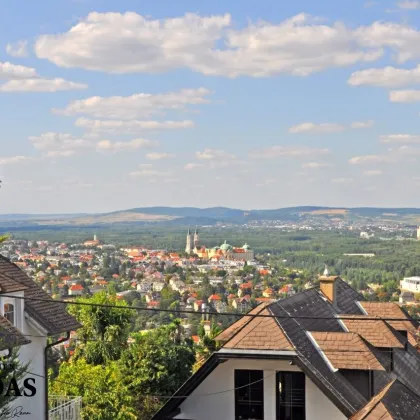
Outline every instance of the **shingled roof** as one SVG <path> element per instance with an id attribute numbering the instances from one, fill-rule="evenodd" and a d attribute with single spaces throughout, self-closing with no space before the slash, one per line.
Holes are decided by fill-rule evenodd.
<path id="1" fill-rule="evenodd" d="M 237 332 L 223 347 L 228 349 L 265 350 L 293 350 L 293 347 L 274 318 L 264 317 L 254 317 L 240 329 Z M 266 308 L 259 313 L 262 315 L 272 315 Z"/>
<path id="2" fill-rule="evenodd" d="M 2 287 L 2 282 L 8 280 L 12 286 L 11 280 L 14 285 L 19 284 L 24 288 L 25 306 L 25 311 L 46 330 L 49 335 L 54 335 L 80 328 L 81 324 L 72 316 L 66 311 L 65 304 L 56 302 L 45 292 L 25 273 L 17 266 L 5 257 L 0 255 L 0 287 Z M 41 299 L 39 300 L 30 300 L 32 299 Z"/>
<path id="3" fill-rule="evenodd" d="M 417 329 L 416 328 L 413 323 L 409 320 L 409 316 L 402 310 L 400 306 L 395 303 L 391 302 L 373 302 L 361 301 L 360 304 L 368 315 L 391 319 L 400 319 L 397 321 L 391 321 L 387 320 L 386 322 L 397 331 L 410 331 L 415 333 Z M 404 318 L 408 321 L 399 321 Z"/>
<path id="4" fill-rule="evenodd" d="M 12 278 L 8 276 L 4 273 L 0 271 L 0 293 L 10 293 L 22 291 L 23 291 L 29 288 L 28 287 L 16 281 Z"/>
<path id="5" fill-rule="evenodd" d="M 354 416 L 371 403 L 375 406 L 368 413 L 371 417 L 354 417 L 353 420 L 416 419 L 420 410 L 417 404 L 420 399 L 420 354 L 414 346 L 417 323 L 413 321 L 395 303 L 367 302 L 343 280 L 337 276 L 334 287 L 334 300 L 329 300 L 318 287 L 308 289 L 288 298 L 259 306 L 226 329 L 216 339 L 224 344 L 219 356 L 225 359 L 230 351 L 245 350 L 247 358 L 260 357 L 268 350 L 272 358 L 276 350 L 280 357 L 285 357 L 284 350 L 290 350 L 292 360 L 347 418 Z M 182 398 L 170 400 L 153 419 L 171 418 L 175 408 L 182 404 Z M 373 379 L 369 392 L 364 392 L 352 378 L 352 371 L 360 371 L 360 379 L 369 372 L 368 377 Z M 194 375 L 175 395 L 188 396 L 202 379 Z M 378 397 L 382 405 L 374 404 L 369 398 L 370 392 L 377 396 L 394 378 L 398 378 L 383 398 Z M 383 321 L 379 317 L 403 318 L 403 321 Z M 248 316 L 272 314 L 274 318 Z M 398 331 L 407 331 L 414 336 L 406 336 Z M 203 369 L 211 369 L 210 365 L 204 364 Z M 412 411 L 405 409 L 404 400 Z M 378 317 L 371 322 L 365 318 Z M 398 418 L 398 409 L 401 414 Z"/>
<path id="6" fill-rule="evenodd" d="M 322 353 L 328 360 L 333 369 L 370 370 L 385 370 L 384 368 L 359 335 L 354 333 L 340 332 L 311 332 L 310 335 L 314 340 Z"/>
<path id="7" fill-rule="evenodd" d="M 415 420 L 419 418 L 420 410 L 420 397 L 396 379 L 388 384 L 385 388 L 374 397 L 360 410 L 356 414 L 352 416 L 350 420 L 382 420 L 389 419 L 398 420 L 402 419 L 407 420 Z"/>
<path id="8" fill-rule="evenodd" d="M 16 328 L 5 318 L 2 316 L 0 316 L 0 351 L 24 345 L 32 342 L 29 340 Z"/>
<path id="9" fill-rule="evenodd" d="M 247 315 L 256 315 L 260 313 L 268 306 L 272 304 L 270 300 L 269 302 L 264 302 L 259 305 L 253 309 L 246 315 L 240 318 L 226 329 L 216 336 L 214 340 L 221 342 L 226 342 L 229 340 L 241 329 L 250 321 L 253 319 L 252 317 Z"/>
<path id="10" fill-rule="evenodd" d="M 372 320 L 366 315 L 351 315 L 347 314 L 339 316 L 344 318 L 342 321 L 347 330 L 358 334 L 361 336 L 373 346 L 379 348 L 404 348 L 404 345 L 385 322 L 379 319 L 377 320 Z"/>

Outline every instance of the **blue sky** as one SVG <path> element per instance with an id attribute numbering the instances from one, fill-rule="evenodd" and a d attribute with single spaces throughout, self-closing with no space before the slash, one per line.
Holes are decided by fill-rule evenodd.
<path id="1" fill-rule="evenodd" d="M 158 1 L 45 0 L 37 3 L 20 0 L 4 0 L 0 17 L 0 110 L 2 117 L 0 171 L 3 185 L 0 196 L 0 213 L 41 213 L 102 212 L 134 207 L 159 205 L 208 207 L 220 205 L 241 208 L 272 208 L 298 205 L 418 207 L 420 139 L 419 119 L 420 103 L 420 1 L 380 2 L 295 1 L 288 3 L 269 0 L 232 2 Z"/>

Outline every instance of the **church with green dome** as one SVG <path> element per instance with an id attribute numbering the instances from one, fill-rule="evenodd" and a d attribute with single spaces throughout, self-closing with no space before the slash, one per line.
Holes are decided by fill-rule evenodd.
<path id="1" fill-rule="evenodd" d="M 207 260 L 218 260 L 222 259 L 235 260 L 250 261 L 254 259 L 254 252 L 250 246 L 246 243 L 241 247 L 236 247 L 231 245 L 225 240 L 223 244 L 210 248 L 200 244 L 200 239 L 198 229 L 196 229 L 194 235 L 191 234 L 191 230 L 189 228 L 187 235 L 186 244 L 186 248 L 185 250 L 187 254 L 196 254 L 200 258 Z"/>

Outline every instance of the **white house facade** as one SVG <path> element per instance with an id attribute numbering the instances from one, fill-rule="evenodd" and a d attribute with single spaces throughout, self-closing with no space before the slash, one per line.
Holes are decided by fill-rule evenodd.
<path id="1" fill-rule="evenodd" d="M 262 303 L 214 338 L 221 346 L 154 416 L 152 420 L 212 420 L 217 419 L 234 420 L 416 420 L 420 412 L 420 356 L 417 335 L 418 325 L 397 304 L 389 302 L 368 302 L 339 277 L 321 276 L 320 285 L 279 301 Z"/>
<path id="2" fill-rule="evenodd" d="M 1 350 L 10 349 L 14 347 L 19 347 L 19 360 L 22 365 L 29 364 L 21 384 L 25 384 L 25 380 L 34 387 L 35 392 L 25 392 L 11 403 L 12 414 L 14 408 L 15 418 L 30 419 L 46 419 L 48 411 L 48 402 L 45 378 L 47 374 L 46 357 L 48 347 L 59 341 L 63 333 L 69 335 L 71 331 L 81 327 L 77 320 L 67 313 L 63 305 L 55 301 L 17 266 L 4 257 L 0 255 L 0 327 L 17 331 L 12 337 L 17 340 L 9 346 L 3 344 Z M 75 417 L 65 417 L 71 420 Z"/>

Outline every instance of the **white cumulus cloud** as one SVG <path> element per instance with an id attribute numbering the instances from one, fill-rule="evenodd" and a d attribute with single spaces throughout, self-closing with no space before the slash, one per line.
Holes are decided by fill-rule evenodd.
<path id="1" fill-rule="evenodd" d="M 10 80 L 21 79 L 34 78 L 38 77 L 36 70 L 32 68 L 19 65 L 15 65 L 9 62 L 0 62 L 0 80 Z"/>
<path id="2" fill-rule="evenodd" d="M 406 86 L 420 83 L 420 65 L 412 69 L 403 69 L 390 66 L 383 68 L 375 68 L 363 70 L 352 73 L 348 81 L 349 85 L 356 86 L 366 85 L 382 87 L 390 87 L 392 88 Z M 420 43 L 420 36 L 418 40 Z"/>
<path id="3" fill-rule="evenodd" d="M 21 40 L 23 41 L 18 41 L 14 43 L 8 43 L 6 47 L 6 53 L 14 57 L 26 57 L 28 54 L 28 50 L 27 45 L 28 47 L 28 42 L 25 40 Z"/>
<path id="4" fill-rule="evenodd" d="M 146 118 L 171 110 L 184 110 L 193 105 L 199 105 L 209 103 L 208 97 L 211 93 L 208 89 L 202 88 L 196 89 L 182 89 L 176 92 L 160 93 L 156 94 L 144 93 L 139 93 L 129 96 L 118 96 L 106 97 L 96 96 L 73 101 L 63 109 L 55 109 L 54 112 L 65 115 L 74 115 L 81 114 L 91 116 L 95 118 L 116 119 L 130 120 L 140 118 Z"/>
<path id="5" fill-rule="evenodd" d="M 187 163 L 184 167 L 185 170 L 191 170 L 204 167 L 204 164 L 200 163 Z"/>
<path id="6" fill-rule="evenodd" d="M 45 132 L 38 136 L 30 136 L 29 139 L 32 143 L 35 148 L 39 150 L 47 151 L 58 150 L 71 150 L 90 147 L 92 145 L 91 142 L 83 138 L 79 138 L 67 133 Z"/>
<path id="7" fill-rule="evenodd" d="M 307 122 L 297 125 L 290 127 L 288 131 L 293 134 L 302 133 L 326 133 L 324 134 L 342 132 L 348 129 L 357 129 L 368 128 L 373 127 L 374 121 L 370 120 L 368 121 L 363 121 L 353 122 L 348 126 L 342 124 L 334 123 L 317 123 Z"/>
<path id="8" fill-rule="evenodd" d="M 355 165 L 367 164 L 378 163 L 382 163 L 389 162 L 390 158 L 388 156 L 382 155 L 361 155 L 363 156 L 358 156 L 352 157 L 349 161 L 350 164 Z"/>
<path id="9" fill-rule="evenodd" d="M 86 89 L 88 86 L 85 84 L 69 81 L 59 78 L 52 79 L 36 78 L 31 79 L 11 80 L 1 85 L 0 86 L 0 92 L 52 92 L 72 90 L 77 90 Z"/>
<path id="10" fill-rule="evenodd" d="M 137 132 L 180 129 L 191 128 L 194 124 L 191 120 L 175 121 L 155 121 L 133 120 L 94 120 L 81 117 L 76 120 L 75 125 L 93 132 L 102 132 L 122 134 L 139 133 Z"/>
<path id="11" fill-rule="evenodd" d="M 409 10 L 419 10 L 420 8 L 420 1 L 412 0 L 403 0 L 405 1 L 401 1 L 397 2 L 397 6 L 402 9 Z"/>
<path id="12" fill-rule="evenodd" d="M 250 157 L 258 159 L 269 159 L 282 157 L 286 157 L 299 158 L 311 156 L 325 155 L 329 153 L 329 150 L 326 148 L 318 149 L 305 146 L 298 146 L 294 147 L 288 146 L 273 146 L 260 150 L 254 151 L 250 153 Z"/>
<path id="13" fill-rule="evenodd" d="M 103 140 L 97 143 L 97 149 L 103 151 L 123 151 L 137 149 L 145 148 L 149 148 L 153 147 L 157 145 L 157 143 L 151 140 L 138 138 L 139 139 L 133 139 L 130 141 L 122 141 L 112 142 L 108 140 Z"/>
<path id="14" fill-rule="evenodd" d="M 370 128 L 373 127 L 374 123 L 374 121 L 373 120 L 370 120 L 366 121 L 358 121 L 351 123 L 351 128 L 356 129 Z"/>
<path id="15" fill-rule="evenodd" d="M 204 160 L 212 160 L 221 159 L 225 160 L 236 159 L 236 156 L 223 150 L 221 150 L 206 148 L 204 151 L 200 152 L 196 152 L 196 155 L 197 159 Z"/>
<path id="16" fill-rule="evenodd" d="M 175 154 L 167 153 L 163 153 L 153 152 L 155 153 L 150 153 L 146 154 L 146 158 L 150 160 L 158 160 L 174 158 L 175 156 Z"/>
<path id="17" fill-rule="evenodd" d="M 311 162 L 307 163 L 301 164 L 302 168 L 309 169 L 319 169 L 331 166 L 331 165 L 327 163 L 317 162 Z"/>
<path id="18" fill-rule="evenodd" d="M 159 171 L 154 169 L 139 169 L 141 170 L 130 172 L 129 176 L 134 177 L 148 177 L 146 178 L 155 177 L 162 177 L 169 176 L 170 172 L 163 171 Z"/>
<path id="19" fill-rule="evenodd" d="M 15 164 L 30 160 L 32 160 L 32 158 L 30 157 L 18 155 L 19 156 L 7 157 L 0 157 L 0 165 L 4 165 Z"/>
<path id="20" fill-rule="evenodd" d="M 61 67 L 73 67 L 117 73 L 145 72 L 149 73 L 162 72 L 180 68 L 187 68 L 208 75 L 218 75 L 230 77 L 245 75 L 256 77 L 264 77 L 284 73 L 303 76 L 329 68 L 347 66 L 360 62 L 374 61 L 383 54 L 382 47 L 391 43 L 385 36 L 372 38 L 382 23 L 354 29 L 347 27 L 342 23 L 324 24 L 318 18 L 302 13 L 277 23 L 263 22 L 250 22 L 245 28 L 235 28 L 231 15 L 200 16 L 191 12 L 179 17 L 154 20 L 133 12 L 119 13 L 104 13 L 92 12 L 67 31 L 63 33 L 43 35 L 37 39 L 34 50 L 38 58 L 47 59 Z"/>
<path id="21" fill-rule="evenodd" d="M 323 123 L 317 124 L 309 122 L 305 122 L 295 126 L 290 127 L 289 130 L 290 133 L 325 133 L 340 132 L 345 130 L 345 126 L 340 124 L 332 123 Z"/>
<path id="22" fill-rule="evenodd" d="M 391 143 L 414 144 L 420 144 L 420 135 L 404 134 L 390 134 L 386 135 L 381 135 L 379 140 L 383 143 L 387 144 Z"/>
<path id="23" fill-rule="evenodd" d="M 383 174 L 383 171 L 379 170 L 369 170 L 364 172 L 364 175 L 369 176 L 378 176 Z"/>
<path id="24" fill-rule="evenodd" d="M 392 102 L 404 103 L 408 103 L 420 101 L 420 90 L 394 90 L 396 91 L 391 91 L 389 94 L 389 100 Z"/>

